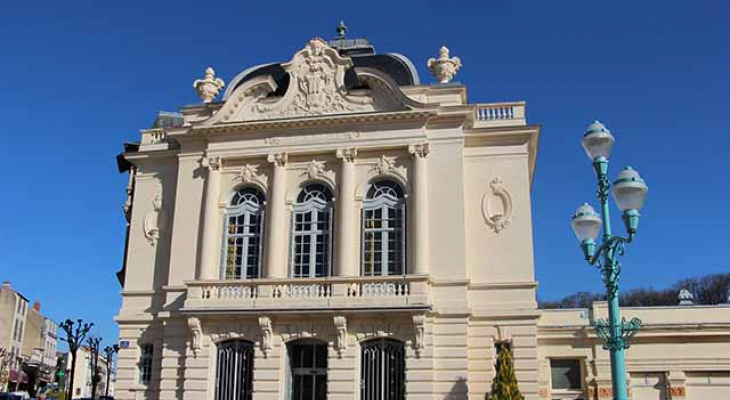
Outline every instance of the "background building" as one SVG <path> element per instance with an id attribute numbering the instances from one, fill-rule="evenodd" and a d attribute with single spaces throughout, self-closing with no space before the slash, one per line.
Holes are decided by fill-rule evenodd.
<path id="1" fill-rule="evenodd" d="M 0 348 L 6 348 L 9 354 L 8 364 L 0 377 L 0 387 L 4 390 L 16 388 L 28 381 L 27 375 L 22 370 L 22 354 L 24 337 L 26 325 L 26 316 L 28 312 L 28 299 L 14 290 L 11 286 L 10 282 L 4 281 L 0 287 Z"/>
<path id="2" fill-rule="evenodd" d="M 53 374 L 56 364 L 57 330 L 58 326 L 55 322 L 40 313 L 40 303 L 35 302 L 32 308 L 28 307 L 29 300 L 11 288 L 10 282 L 5 281 L 0 289 L 0 348 L 8 349 L 10 354 L 8 366 L 0 374 L 1 390 L 23 390 L 33 394 L 53 381 Z"/>
<path id="3" fill-rule="evenodd" d="M 72 398 L 92 398 L 92 378 L 93 376 L 91 364 L 91 353 L 87 347 L 81 347 L 78 350 L 76 361 L 69 352 L 63 354 L 63 365 L 65 370 L 64 381 L 60 386 L 67 388 L 70 383 L 71 375 L 71 363 L 75 361 L 75 373 L 73 385 L 74 391 Z M 95 398 L 106 395 L 107 370 L 104 356 L 100 353 L 98 360 L 98 367 L 97 372 L 100 380 L 97 386 Z M 114 397 L 114 373 L 110 379 L 109 395 Z"/>
<path id="4" fill-rule="evenodd" d="M 611 398 L 606 358 L 587 324 L 606 310 L 538 311 L 535 295 L 530 187 L 534 174 L 539 126 L 527 124 L 524 102 L 469 104 L 465 85 L 449 82 L 462 63 L 445 49 L 427 64 L 440 84 L 422 84 L 412 62 L 400 54 L 378 54 L 366 39 L 346 39 L 343 26 L 335 40 L 312 39 L 288 61 L 246 68 L 229 82 L 220 102 L 214 100 L 225 83 L 210 68 L 194 85 L 203 103 L 182 108 L 181 114 L 164 113 L 118 158 L 120 169 L 131 173 L 125 212 L 129 222 L 124 265 L 119 274 L 123 287 L 122 306 L 116 318 L 121 330 L 116 398 L 124 400 L 155 399 L 278 400 L 301 399 L 483 399 L 492 384 L 496 348 L 509 345 L 524 398 Z M 629 355 L 635 400 L 666 399 L 662 393 L 644 389 L 662 371 L 667 371 L 673 398 L 705 399 L 711 390 L 688 390 L 696 375 L 707 378 L 704 387 L 723 386 L 717 379 L 730 371 L 728 351 L 712 362 L 701 358 L 728 342 L 726 308 L 691 310 L 696 325 L 681 325 L 688 311 L 646 311 L 647 328 Z M 669 350 L 686 341 L 697 342 L 691 356 Z M 694 367 L 679 367 L 683 359 L 698 360 Z M 663 319 L 680 324 L 662 332 Z"/>
<path id="5" fill-rule="evenodd" d="M 58 326 L 55 322 L 41 314 L 41 307 L 39 302 L 35 302 L 32 308 L 27 311 L 25 332 L 24 337 L 22 355 L 24 361 L 23 370 L 28 377 L 27 389 L 32 394 L 44 389 L 47 385 L 53 382 L 56 363 L 57 332 Z"/>

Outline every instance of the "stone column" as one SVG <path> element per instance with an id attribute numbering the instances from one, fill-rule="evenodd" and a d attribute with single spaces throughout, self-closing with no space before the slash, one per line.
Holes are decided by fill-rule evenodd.
<path id="1" fill-rule="evenodd" d="M 203 159 L 202 165 L 207 168 L 207 172 L 204 213 L 203 218 L 202 246 L 200 260 L 199 275 L 199 279 L 206 280 L 214 280 L 219 278 L 219 274 L 220 234 L 221 230 L 219 224 L 219 203 L 220 179 L 221 157 L 208 157 Z"/>
<path id="2" fill-rule="evenodd" d="M 268 202 L 265 250 L 266 248 L 266 278 L 282 278 L 286 277 L 286 255 L 289 254 L 286 242 L 286 236 L 288 232 L 288 228 L 285 224 L 286 166 L 288 159 L 287 153 L 277 153 L 268 155 L 268 161 L 273 164 L 273 173 L 270 192 Z"/>
<path id="3" fill-rule="evenodd" d="M 412 215 L 414 219 L 414 252 L 413 275 L 429 275 L 429 248 L 428 181 L 427 158 L 429 151 L 429 147 L 428 143 L 409 146 L 409 152 L 414 156 L 413 165 L 413 190 L 414 194 L 412 203 L 414 211 Z"/>
<path id="4" fill-rule="evenodd" d="M 355 201 L 355 168 L 354 161 L 357 154 L 357 148 L 345 148 L 337 150 L 336 155 L 341 161 L 341 169 L 339 197 L 337 201 L 337 225 L 338 239 L 337 253 L 334 275 L 339 276 L 359 276 L 359 271 L 355 256 L 358 250 L 355 245 L 358 241 L 356 239 L 356 213 L 354 205 Z"/>

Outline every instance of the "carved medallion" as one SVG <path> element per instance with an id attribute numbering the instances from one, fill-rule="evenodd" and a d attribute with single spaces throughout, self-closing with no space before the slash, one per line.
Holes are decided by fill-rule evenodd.
<path id="1" fill-rule="evenodd" d="M 492 228 L 495 233 L 499 233 L 510 225 L 512 218 L 512 202 L 511 197 L 500 178 L 496 177 L 489 183 L 489 189 L 482 198 L 482 211 L 486 224 Z"/>

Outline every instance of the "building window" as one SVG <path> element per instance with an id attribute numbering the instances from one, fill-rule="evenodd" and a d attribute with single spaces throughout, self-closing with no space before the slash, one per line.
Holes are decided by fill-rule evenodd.
<path id="1" fill-rule="evenodd" d="M 291 262 L 291 277 L 314 277 L 329 276 L 331 271 L 332 223 L 332 210 L 333 196 L 331 190 L 323 184 L 310 184 L 301 191 L 293 208 L 292 223 Z"/>
<path id="2" fill-rule="evenodd" d="M 361 361 L 361 400 L 405 400 L 405 350 L 402 342 L 389 339 L 376 339 L 363 343 Z"/>
<path id="3" fill-rule="evenodd" d="M 405 275 L 405 230 L 406 212 L 404 191 L 400 185 L 390 180 L 381 180 L 373 184 L 369 189 L 363 204 L 362 221 L 362 274 L 366 276 L 383 275 Z"/>
<path id="4" fill-rule="evenodd" d="M 578 391 L 582 390 L 581 369 L 581 364 L 579 359 L 551 359 L 550 361 L 552 388 L 554 390 Z"/>
<path id="5" fill-rule="evenodd" d="M 261 191 L 252 187 L 246 187 L 237 191 L 232 198 L 226 212 L 225 250 L 222 275 L 224 279 L 258 278 L 261 270 L 262 238 L 264 215 L 265 198 Z"/>
<path id="6" fill-rule="evenodd" d="M 139 379 L 140 383 L 147 384 L 151 382 L 152 372 L 153 354 L 154 350 L 153 345 L 147 344 L 140 346 L 139 374 Z"/>
<path id="7" fill-rule="evenodd" d="M 218 345 L 215 394 L 215 400 L 251 400 L 253 389 L 253 374 L 254 344 L 250 342 L 241 340 L 234 340 L 221 343 Z"/>
<path id="8" fill-rule="evenodd" d="M 323 400 L 327 398 L 328 345 L 324 342 L 303 340 L 292 343 L 288 347 L 290 366 L 290 394 L 289 398 L 292 400 Z"/>

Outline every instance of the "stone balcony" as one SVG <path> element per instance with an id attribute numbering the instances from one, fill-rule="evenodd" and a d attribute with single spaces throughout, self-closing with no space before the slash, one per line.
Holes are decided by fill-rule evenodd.
<path id="1" fill-rule="evenodd" d="M 293 312 L 318 310 L 324 312 L 336 310 L 375 310 L 382 311 L 425 310 L 431 307 L 429 276 L 388 276 L 384 277 L 339 277 L 276 279 L 216 280 L 187 282 L 187 297 L 183 311 L 192 312 L 235 311 L 239 312 L 256 311 Z"/>

